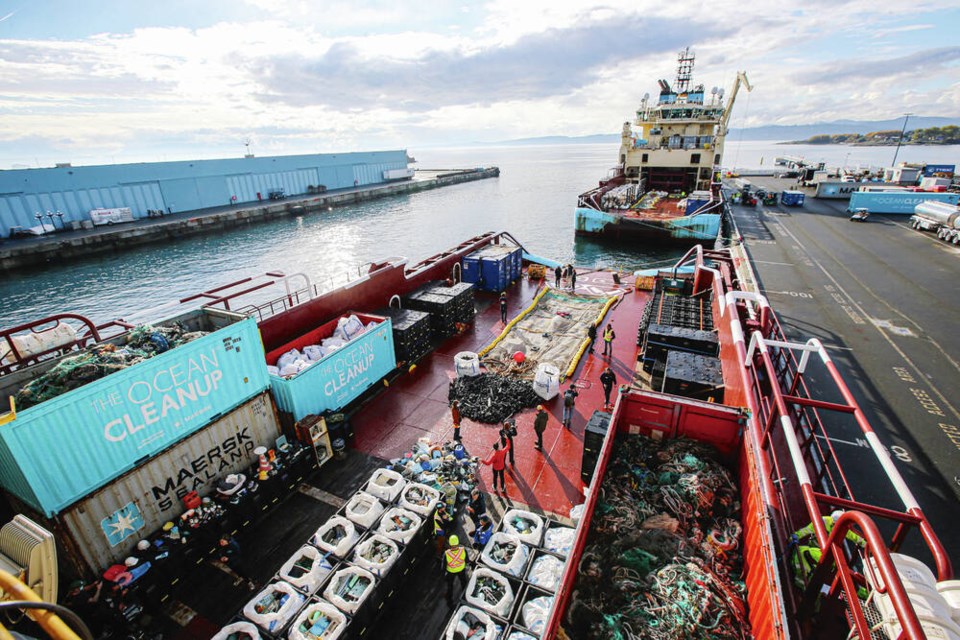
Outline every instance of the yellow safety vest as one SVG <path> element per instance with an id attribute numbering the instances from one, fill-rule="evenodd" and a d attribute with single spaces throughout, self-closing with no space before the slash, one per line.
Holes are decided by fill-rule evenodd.
<path id="1" fill-rule="evenodd" d="M 612 342 L 614 333 L 615 332 L 611 329 L 605 329 L 604 332 L 603 337 L 606 342 Z"/>
<path id="2" fill-rule="evenodd" d="M 465 548 L 457 546 L 446 550 L 445 552 L 446 568 L 448 573 L 460 573 L 465 567 L 466 554 L 465 553 Z"/>

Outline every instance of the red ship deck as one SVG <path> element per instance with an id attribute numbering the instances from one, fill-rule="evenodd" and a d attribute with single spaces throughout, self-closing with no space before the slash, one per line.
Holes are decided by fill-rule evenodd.
<path id="1" fill-rule="evenodd" d="M 652 219 L 663 220 L 685 216 L 685 208 L 680 204 L 684 201 L 682 198 L 670 197 L 664 197 L 651 208 L 647 209 L 621 209 L 611 210 L 610 212 L 627 218 L 640 219 Z"/>
<path id="2" fill-rule="evenodd" d="M 454 355 L 462 351 L 479 351 L 497 337 L 503 328 L 495 295 L 477 294 L 478 311 L 474 324 L 463 333 L 449 340 L 423 360 L 412 373 L 407 373 L 394 381 L 387 393 L 382 393 L 351 417 L 355 435 L 354 447 L 367 454 L 388 459 L 400 457 L 421 437 L 444 441 L 452 438 L 452 424 L 447 396 L 450 381 L 455 377 Z M 513 504 L 566 517 L 572 505 L 583 502 L 583 485 L 580 475 L 584 426 L 593 412 L 603 407 L 603 391 L 597 379 L 609 360 L 602 356 L 602 345 L 592 353 L 586 353 L 577 366 L 573 379 L 578 381 L 579 393 L 571 431 L 561 427 L 562 394 L 543 404 L 550 416 L 544 438 L 544 451 L 539 453 L 534 447 L 535 437 L 532 426 L 535 410 L 526 410 L 516 415 L 518 435 L 515 439 L 515 466 L 507 470 L 507 496 Z M 636 331 L 648 293 L 633 291 L 632 284 L 615 285 L 611 272 L 578 272 L 577 291 L 594 293 L 626 291 L 622 301 L 614 305 L 603 321 L 612 323 L 617 336 L 609 363 L 620 384 L 632 381 L 637 352 Z M 464 419 L 461 428 L 464 446 L 473 455 L 485 457 L 498 437 L 499 425 L 483 424 Z M 530 304 L 543 283 L 523 279 L 508 290 L 509 318 L 514 317 Z M 481 486 L 488 494 L 492 477 L 488 466 L 481 469 Z M 567 389 L 568 381 L 560 386 Z"/>

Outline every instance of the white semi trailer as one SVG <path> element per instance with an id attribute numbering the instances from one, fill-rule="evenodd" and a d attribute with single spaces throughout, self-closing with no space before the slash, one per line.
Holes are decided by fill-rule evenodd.
<path id="1" fill-rule="evenodd" d="M 910 221 L 912 228 L 936 233 L 939 239 L 955 244 L 960 244 L 960 210 L 958 206 L 936 201 L 925 201 L 915 206 L 915 212 Z"/>

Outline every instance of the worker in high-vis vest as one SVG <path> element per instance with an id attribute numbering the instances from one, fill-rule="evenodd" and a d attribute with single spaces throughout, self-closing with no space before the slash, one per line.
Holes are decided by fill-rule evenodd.
<path id="1" fill-rule="evenodd" d="M 467 561 L 467 552 L 465 548 L 459 545 L 459 539 L 457 535 L 449 535 L 449 547 L 444 553 L 444 563 L 446 586 L 446 600 L 449 606 L 453 606 L 454 602 L 453 597 L 454 582 L 459 580 L 465 590 L 467 583 L 467 578 L 465 569 Z"/>
<path id="2" fill-rule="evenodd" d="M 805 588 L 810 577 L 822 558 L 822 551 L 816 539 L 813 523 L 809 524 L 795 532 L 791 538 L 790 546 L 792 550 L 791 558 L 795 586 L 800 589 Z M 831 532 L 836 522 L 842 514 L 843 510 L 836 510 L 827 516 L 821 516 L 827 535 Z M 865 540 L 851 529 L 845 533 L 845 538 L 860 548 L 865 547 Z"/>

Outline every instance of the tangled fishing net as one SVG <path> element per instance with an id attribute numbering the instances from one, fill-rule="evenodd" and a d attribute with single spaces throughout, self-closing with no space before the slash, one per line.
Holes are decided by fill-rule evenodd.
<path id="1" fill-rule="evenodd" d="M 745 586 L 739 577 L 742 570 L 738 493 L 729 472 L 717 461 L 715 451 L 707 445 L 687 440 L 675 440 L 659 443 L 638 435 L 618 440 L 616 452 L 607 471 L 581 563 L 568 618 L 571 637 L 629 640 L 640 638 L 657 640 L 706 639 L 744 639 L 750 637 L 744 600 Z"/>
<path id="2" fill-rule="evenodd" d="M 451 382 L 449 390 L 449 401 L 458 400 L 462 416 L 481 423 L 496 424 L 502 422 L 523 408 L 532 408 L 543 401 L 534 391 L 529 381 L 489 373 L 475 376 L 460 377 Z"/>
<path id="3" fill-rule="evenodd" d="M 188 332 L 182 324 L 178 322 L 168 326 L 155 327 L 148 325 L 137 326 L 127 334 L 124 347 L 109 343 L 96 344 L 75 356 L 63 358 L 47 372 L 35 378 L 19 390 L 16 395 L 17 407 L 22 410 L 51 399 L 171 349 L 180 346 L 205 335 L 204 331 Z"/>

